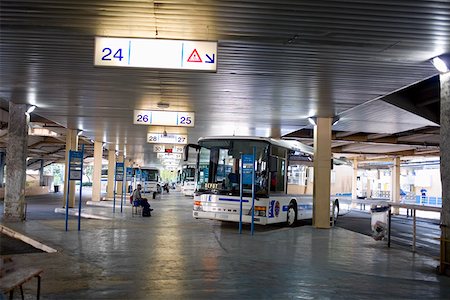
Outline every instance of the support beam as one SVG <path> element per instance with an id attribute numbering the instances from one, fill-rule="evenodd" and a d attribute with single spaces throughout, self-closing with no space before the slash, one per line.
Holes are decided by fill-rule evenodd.
<path id="1" fill-rule="evenodd" d="M 6 160 L 6 155 L 5 151 L 0 151 L 0 187 L 3 187 L 4 177 L 5 166 Z"/>
<path id="2" fill-rule="evenodd" d="M 66 144 L 65 165 L 64 188 L 63 207 L 67 206 L 66 205 L 66 199 L 68 184 L 70 185 L 69 196 L 68 204 L 71 208 L 75 206 L 75 196 L 76 188 L 75 181 L 70 181 L 70 183 L 68 179 L 69 167 L 69 151 L 71 150 L 78 151 L 78 129 L 66 129 Z"/>
<path id="3" fill-rule="evenodd" d="M 40 166 L 39 170 L 40 180 L 40 186 L 44 186 L 45 185 L 44 178 L 44 159 L 40 159 Z"/>
<path id="4" fill-rule="evenodd" d="M 332 118 L 317 118 L 317 124 L 314 128 L 314 175 L 313 198 L 313 226 L 317 228 L 330 228 L 330 199 L 331 163 L 331 138 Z"/>
<path id="5" fill-rule="evenodd" d="M 354 158 L 353 161 L 353 168 L 352 185 L 352 199 L 357 199 L 357 182 L 358 166 L 358 162 L 357 158 Z"/>
<path id="6" fill-rule="evenodd" d="M 400 203 L 400 157 L 395 157 L 393 161 L 393 165 L 391 175 L 391 198 L 390 200 L 395 203 L 398 204 Z M 393 214 L 399 215 L 399 208 L 394 206 L 393 210 Z"/>
<path id="7" fill-rule="evenodd" d="M 114 196 L 114 181 L 116 157 L 115 150 L 108 150 L 108 173 L 107 192 L 107 198 L 113 198 Z"/>
<path id="8" fill-rule="evenodd" d="M 440 131 L 440 142 L 441 152 L 440 165 L 442 189 L 442 202 L 441 225 L 442 234 L 441 236 L 445 241 L 443 242 L 445 247 L 442 248 L 444 253 L 441 253 L 441 273 L 445 272 L 450 273 L 450 247 L 450 172 L 450 72 L 440 75 L 441 96 L 440 123 L 441 126 Z"/>
<path id="9" fill-rule="evenodd" d="M 103 148 L 103 143 L 101 142 L 95 141 L 94 144 L 94 156 L 93 177 L 92 197 L 92 201 L 100 201 L 101 199 L 101 172 L 102 168 Z"/>
<path id="10" fill-rule="evenodd" d="M 12 102 L 9 102 L 9 112 L 8 139 L 6 155 L 6 180 L 4 204 L 4 221 L 21 221 L 25 220 L 25 194 L 26 172 L 26 165 L 28 138 L 28 115 L 25 114 L 27 110 L 27 104 L 16 104 Z"/>

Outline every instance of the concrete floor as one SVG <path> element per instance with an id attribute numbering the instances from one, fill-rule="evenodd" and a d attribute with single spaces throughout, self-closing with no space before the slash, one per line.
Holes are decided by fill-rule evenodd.
<path id="1" fill-rule="evenodd" d="M 340 228 L 328 230 L 318 230 L 308 226 L 286 228 L 279 226 L 257 227 L 255 235 L 251 236 L 247 227 L 242 235 L 238 234 L 237 224 L 193 219 L 191 213 L 192 199 L 172 192 L 163 195 L 161 199 L 150 201 L 154 210 L 151 218 L 131 217 L 131 208 L 126 207 L 122 215 L 118 209 L 113 216 L 111 207 L 93 207 L 88 210 L 94 214 L 98 212 L 110 216 L 113 220 L 82 220 L 82 232 L 77 231 L 77 220 L 71 217 L 69 233 L 64 231 L 64 216 L 41 219 L 32 218 L 24 223 L 3 224 L 58 250 L 58 253 L 42 253 L 13 255 L 18 266 L 38 266 L 44 269 L 42 284 L 42 299 L 350 299 L 450 299 L 450 278 L 436 275 L 435 269 L 438 263 L 430 258 L 401 249 L 388 249 L 385 243 L 375 241 L 369 237 Z M 35 292 L 35 281 L 24 285 L 27 296 Z"/>

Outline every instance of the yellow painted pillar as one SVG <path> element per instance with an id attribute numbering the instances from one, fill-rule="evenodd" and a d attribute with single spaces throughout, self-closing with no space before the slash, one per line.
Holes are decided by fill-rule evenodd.
<path id="1" fill-rule="evenodd" d="M 94 156 L 93 177 L 92 197 L 92 201 L 100 201 L 101 199 L 101 172 L 102 168 L 103 148 L 103 143 L 101 142 L 95 141 L 94 144 Z"/>
<path id="2" fill-rule="evenodd" d="M 395 203 L 400 203 L 400 157 L 395 157 L 393 163 L 392 173 L 391 183 L 392 181 L 391 188 L 391 201 Z M 393 208 L 393 214 L 399 215 L 399 208 Z"/>
<path id="3" fill-rule="evenodd" d="M 66 204 L 66 200 L 67 190 L 69 182 L 68 178 L 69 168 L 69 151 L 71 150 L 78 151 L 78 129 L 66 129 L 66 143 L 65 166 L 64 187 L 63 208 Z M 75 200 L 76 184 L 75 186 L 76 181 L 71 181 L 70 184 L 69 196 L 68 203 L 71 208 L 75 206 Z"/>
<path id="4" fill-rule="evenodd" d="M 352 187 L 352 199 L 357 199 L 357 176 L 358 166 L 358 162 L 357 158 L 354 158 L 353 161 L 353 168 Z M 354 208 L 356 207 L 356 203 L 354 202 L 352 202 L 352 207 Z"/>
<path id="5" fill-rule="evenodd" d="M 316 123 L 317 124 L 314 128 L 314 171 L 313 204 L 313 226 L 317 228 L 330 228 L 330 195 L 331 173 L 331 136 L 332 118 L 317 118 Z"/>
<path id="6" fill-rule="evenodd" d="M 107 198 L 111 198 L 111 200 L 114 196 L 114 185 L 115 169 L 116 157 L 115 150 L 109 150 L 108 153 L 108 172 L 107 191 Z"/>
<path id="7" fill-rule="evenodd" d="M 116 184 L 116 195 L 121 195 L 123 192 L 122 187 L 123 189 L 123 181 L 117 181 Z M 124 162 L 124 156 L 123 151 L 121 154 L 120 152 L 117 158 L 117 162 Z"/>

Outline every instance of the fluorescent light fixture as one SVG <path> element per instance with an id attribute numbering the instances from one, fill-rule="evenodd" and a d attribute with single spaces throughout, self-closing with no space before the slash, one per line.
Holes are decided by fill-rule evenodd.
<path id="1" fill-rule="evenodd" d="M 34 105 L 32 105 L 28 107 L 27 112 L 29 114 L 35 110 L 36 106 Z"/>
<path id="2" fill-rule="evenodd" d="M 340 120 L 341 119 L 337 116 L 333 118 L 332 126 L 336 125 Z"/>
<path id="3" fill-rule="evenodd" d="M 431 61 L 435 68 L 441 73 L 445 73 L 449 71 L 449 69 L 450 59 L 445 59 L 445 60 L 440 57 L 434 57 Z"/>
<path id="4" fill-rule="evenodd" d="M 316 126 L 317 125 L 316 122 L 315 117 L 308 117 L 308 120 L 311 125 Z"/>
<path id="5" fill-rule="evenodd" d="M 83 130 L 79 130 L 79 133 L 78 131 L 77 136 L 80 136 L 83 132 Z"/>

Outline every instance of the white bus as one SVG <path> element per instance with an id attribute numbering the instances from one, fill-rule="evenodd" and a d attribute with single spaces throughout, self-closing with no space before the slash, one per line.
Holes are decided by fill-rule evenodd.
<path id="1" fill-rule="evenodd" d="M 179 185 L 181 189 L 182 194 L 185 196 L 193 196 L 194 194 L 196 182 L 195 181 L 195 175 L 196 169 L 195 164 L 185 164 L 187 165 L 183 165 L 180 171 L 179 176 Z"/>
<path id="2" fill-rule="evenodd" d="M 294 225 L 297 220 L 312 218 L 312 194 L 306 194 L 309 183 L 305 182 L 302 189 L 290 187 L 288 175 L 294 174 L 299 175 L 295 170 L 303 169 L 305 170 L 312 169 L 312 162 L 313 148 L 297 141 L 277 140 L 271 138 L 226 136 L 200 138 L 197 145 L 190 144 L 186 148 L 185 159 L 189 158 L 189 148 L 197 148 L 197 189 L 194 196 L 193 218 L 199 218 L 239 222 L 240 190 L 240 179 L 239 168 L 241 161 L 241 154 L 252 154 L 254 148 L 256 149 L 255 162 L 255 192 L 254 223 L 263 225 L 283 222 L 290 226 Z M 243 184 L 243 222 L 251 223 L 252 184 Z M 330 197 L 330 210 L 334 215 L 330 216 L 336 220 L 339 212 L 339 200 L 335 197 Z M 351 190 L 351 175 L 350 177 L 350 192 Z M 296 194 L 290 192 L 295 190 Z M 306 179 L 308 174 L 304 175 Z"/>
<path id="3" fill-rule="evenodd" d="M 156 193 L 161 193 L 162 189 L 160 182 L 160 170 L 154 167 L 141 167 L 139 168 L 141 175 L 140 173 L 140 177 L 136 180 L 138 184 L 140 183 L 142 187 L 142 192 L 145 193 L 149 193 L 153 194 L 153 197 L 155 197 Z"/>

